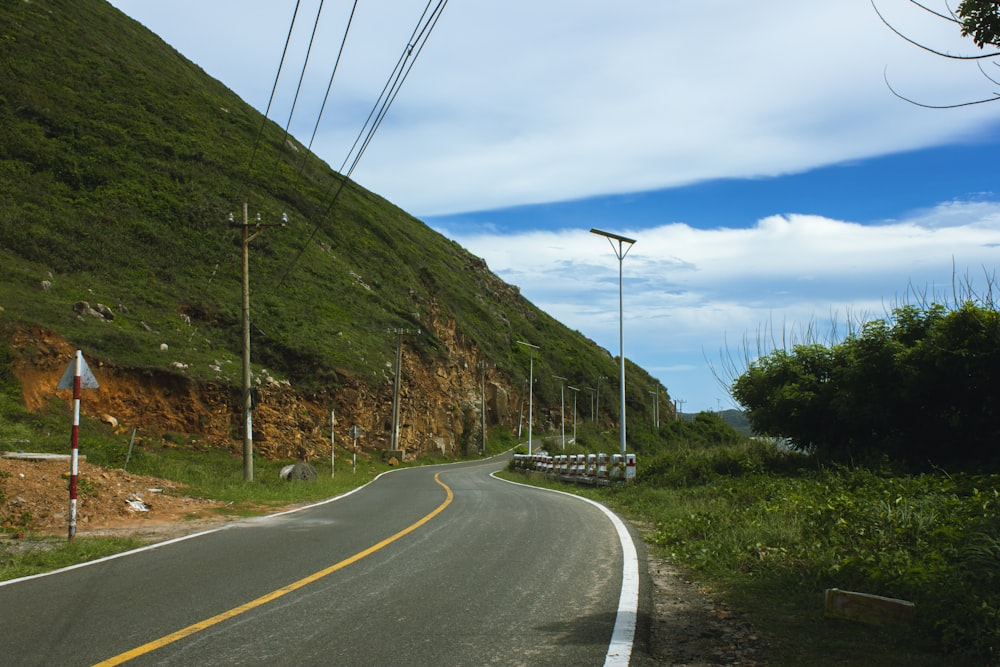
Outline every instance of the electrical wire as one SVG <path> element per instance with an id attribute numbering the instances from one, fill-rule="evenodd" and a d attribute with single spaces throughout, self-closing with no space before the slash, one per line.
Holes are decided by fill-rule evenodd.
<path id="1" fill-rule="evenodd" d="M 260 127 L 252 147 L 251 153 L 244 178 L 241 200 L 246 200 L 252 169 L 257 151 L 260 145 L 264 130 L 268 121 L 271 107 L 274 101 L 281 73 L 287 56 L 299 10 L 301 0 L 297 0 L 293 13 L 282 54 L 277 70 L 267 106 L 263 115 Z"/>
<path id="2" fill-rule="evenodd" d="M 340 177 L 336 186 L 332 185 L 328 190 L 329 202 L 307 239 L 275 285 L 275 289 L 281 286 L 319 230 L 322 224 L 330 214 L 354 171 L 393 103 L 445 8 L 448 0 L 439 0 L 433 10 L 428 13 L 434 0 L 429 0 L 394 68 L 340 168 Z M 349 162 L 351 167 L 344 171 Z"/>
<path id="3" fill-rule="evenodd" d="M 307 148 L 307 153 L 303 157 L 299 170 L 301 174 L 304 167 L 306 157 L 311 150 L 319 129 L 320 124 L 330 96 L 335 76 L 338 70 L 341 59 L 342 58 L 348 35 L 353 23 L 353 19 L 357 8 L 358 0 L 354 0 L 352 7 L 336 58 L 330 75 L 324 96 Z"/>
<path id="4" fill-rule="evenodd" d="M 302 89 L 303 84 L 314 44 L 319 24 L 323 9 L 324 0 L 320 0 L 318 6 L 306 52 L 300 72 L 298 81 L 289 111 L 287 120 L 284 129 L 284 133 L 279 146 L 279 151 L 275 153 L 275 158 L 268 181 L 274 176 L 281 158 L 280 147 L 284 145 L 287 141 L 290 133 L 290 128 Z"/>

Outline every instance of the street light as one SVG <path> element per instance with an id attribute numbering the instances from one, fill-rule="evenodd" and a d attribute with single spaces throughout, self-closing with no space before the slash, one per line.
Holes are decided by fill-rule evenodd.
<path id="1" fill-rule="evenodd" d="M 655 428 L 659 428 L 659 417 L 658 413 L 659 407 L 658 386 L 657 384 L 656 390 L 648 390 L 648 393 L 654 397 L 653 410 L 653 420 Z"/>
<path id="2" fill-rule="evenodd" d="M 564 398 L 565 382 L 568 381 L 567 378 L 559 376 L 553 376 L 553 378 L 560 380 L 561 384 L 561 427 L 562 449 L 565 450 L 565 419 Z"/>
<path id="3" fill-rule="evenodd" d="M 577 397 L 580 390 L 575 387 L 567 385 L 566 387 L 574 392 L 573 413 L 573 440 L 574 446 L 576 443 L 576 436 L 577 414 Z"/>
<path id="4" fill-rule="evenodd" d="M 592 228 L 591 233 L 607 237 L 619 261 L 619 318 L 620 366 L 620 453 L 624 456 L 626 448 L 625 381 L 625 365 L 623 335 L 622 267 L 624 258 L 637 240 Z M 628 248 L 624 248 L 622 244 L 628 244 Z"/>
<path id="5" fill-rule="evenodd" d="M 600 384 L 602 379 L 607 379 L 607 376 L 597 376 L 596 381 L 596 392 L 595 396 L 596 408 L 595 412 L 592 416 L 596 428 L 598 425 L 599 418 L 600 412 Z"/>
<path id="6" fill-rule="evenodd" d="M 532 418 L 533 400 L 532 394 L 533 384 L 533 351 L 541 347 L 522 341 L 515 341 L 519 344 L 529 348 L 529 384 L 528 388 L 529 404 L 528 435 L 528 455 L 532 455 L 532 430 L 533 422 Z"/>

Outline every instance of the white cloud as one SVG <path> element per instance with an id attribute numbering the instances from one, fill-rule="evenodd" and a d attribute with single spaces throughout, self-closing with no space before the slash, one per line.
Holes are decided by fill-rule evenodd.
<path id="1" fill-rule="evenodd" d="M 449 4 L 354 177 L 363 185 L 419 216 L 653 189 L 713 178 L 787 174 L 811 167 L 934 144 L 972 133 L 995 115 L 992 109 L 973 107 L 942 115 L 896 100 L 883 82 L 883 68 L 898 89 L 930 104 L 962 101 L 993 93 L 973 65 L 948 61 L 922 52 L 891 33 L 864 0 L 776 0 L 766 3 L 719 0 L 692 3 L 628 0 L 611 4 L 594 0 L 483 0 Z M 113 0 L 260 109 L 266 104 L 295 3 L 290 0 L 180 0 L 167 4 L 130 0 Z M 338 167 L 401 52 L 425 3 L 414 0 L 384 0 L 360 5 L 314 151 Z M 346 21 L 346 7 L 325 10 L 293 132 L 307 142 Z M 972 49 L 950 24 L 928 17 L 907 0 L 880 0 L 879 5 L 895 24 L 917 38 L 953 51 Z M 304 0 L 273 118 L 283 125 L 317 3 Z"/>
<path id="2" fill-rule="evenodd" d="M 713 408 L 718 392 L 705 361 L 717 362 L 720 354 L 737 351 L 748 340 L 755 349 L 758 338 L 801 342 L 808 335 L 825 341 L 835 324 L 842 335 L 851 321 L 883 317 L 893 306 L 912 301 L 914 293 L 951 301 L 953 269 L 960 283 L 969 280 L 982 286 L 983 273 L 1000 264 L 1000 204 L 951 202 L 915 218 L 870 226 L 812 216 L 769 216 L 750 229 L 697 230 L 681 223 L 620 232 L 638 239 L 623 264 L 626 356 L 657 375 L 676 398 L 688 398 L 701 408 Z M 604 240 L 584 230 L 534 231 L 521 234 L 462 234 L 460 230 L 439 230 L 482 258 L 505 280 L 519 286 L 523 294 L 542 309 L 616 354 L 618 347 L 618 261 Z"/>

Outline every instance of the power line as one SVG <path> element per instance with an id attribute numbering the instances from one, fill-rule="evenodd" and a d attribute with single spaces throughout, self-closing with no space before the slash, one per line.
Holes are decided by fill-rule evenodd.
<path id="1" fill-rule="evenodd" d="M 335 61 L 330 75 L 325 93 L 307 148 L 307 153 L 303 157 L 302 163 L 300 166 L 300 175 L 303 169 L 306 157 L 311 150 L 319 128 L 332 89 L 332 85 L 341 60 L 349 32 L 352 25 L 358 2 L 355 0 L 353 4 Z"/>
<path id="2" fill-rule="evenodd" d="M 289 130 L 301 92 L 316 36 L 323 8 L 324 0 L 320 0 L 317 11 L 306 52 L 300 72 L 298 81 L 289 111 L 287 120 L 284 129 L 284 133 L 279 146 L 279 151 L 275 153 L 275 158 L 271 172 L 271 178 L 277 170 L 277 166 L 281 159 L 280 146 L 283 146 L 287 140 L 289 135 Z"/>
<path id="3" fill-rule="evenodd" d="M 275 285 L 278 288 L 283 283 L 319 230 L 321 224 L 329 215 L 388 111 L 437 23 L 447 4 L 447 0 L 439 0 L 433 10 L 429 12 L 433 0 L 429 0 L 403 51 L 352 146 L 340 167 L 340 178 L 336 186 L 332 185 L 327 192 L 330 197 L 329 202 L 307 239 Z M 349 161 L 350 168 L 344 171 Z"/>
<path id="4" fill-rule="evenodd" d="M 242 200 L 246 200 L 246 191 L 249 187 L 250 177 L 257 150 L 260 144 L 263 133 L 267 123 L 270 110 L 275 98 L 278 84 L 285 60 L 287 56 L 298 13 L 301 0 L 297 0 L 293 13 L 282 54 L 275 77 L 268 103 L 262 118 L 260 127 L 252 147 L 251 154 L 248 161 L 243 186 Z"/>

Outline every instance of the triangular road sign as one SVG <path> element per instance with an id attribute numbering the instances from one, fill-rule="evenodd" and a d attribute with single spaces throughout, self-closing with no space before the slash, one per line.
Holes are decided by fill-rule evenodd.
<path id="1" fill-rule="evenodd" d="M 98 383 L 82 355 L 82 351 L 77 351 L 75 360 L 71 361 L 56 388 L 72 390 L 74 387 L 74 382 L 76 375 L 76 358 L 79 359 L 80 368 L 81 388 L 90 389 L 94 389 L 98 388 Z"/>

